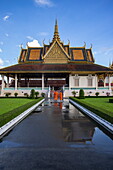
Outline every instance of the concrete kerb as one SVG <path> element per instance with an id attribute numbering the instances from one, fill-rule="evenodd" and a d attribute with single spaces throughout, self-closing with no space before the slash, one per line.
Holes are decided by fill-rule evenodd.
<path id="1" fill-rule="evenodd" d="M 98 123 L 102 126 L 112 134 L 113 134 L 113 124 L 112 124 L 104 119 L 100 117 L 94 113 L 82 106 L 76 102 L 70 99 L 69 98 L 70 103 L 71 103 L 83 112 Z"/>
<path id="2" fill-rule="evenodd" d="M 6 124 L 4 126 L 0 127 L 0 139 L 6 134 L 15 126 L 26 117 L 34 110 L 42 103 L 43 103 L 45 99 L 42 99 L 42 100 L 31 107 L 22 113 L 18 116 L 16 117 Z"/>

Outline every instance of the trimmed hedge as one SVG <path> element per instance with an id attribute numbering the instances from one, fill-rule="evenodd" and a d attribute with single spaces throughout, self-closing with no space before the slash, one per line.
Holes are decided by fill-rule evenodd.
<path id="1" fill-rule="evenodd" d="M 109 99 L 109 103 L 113 103 L 113 99 Z"/>
<path id="2" fill-rule="evenodd" d="M 102 111 L 103 110 L 98 107 L 96 107 L 90 104 L 89 106 L 87 103 L 85 103 L 78 99 L 73 97 L 71 97 L 69 98 L 83 106 L 89 110 L 93 112 L 99 116 L 113 124 L 113 117 L 110 117 L 112 116 L 105 114 L 109 111 L 107 111 L 105 109 Z M 85 100 L 84 99 L 84 101 L 85 101 Z"/>
<path id="3" fill-rule="evenodd" d="M 40 98 L 36 99 L 33 101 L 23 105 L 15 109 L 5 113 L 1 115 L 0 116 L 0 128 L 2 126 L 16 117 L 29 108 L 35 104 L 43 99 L 41 96 Z"/>

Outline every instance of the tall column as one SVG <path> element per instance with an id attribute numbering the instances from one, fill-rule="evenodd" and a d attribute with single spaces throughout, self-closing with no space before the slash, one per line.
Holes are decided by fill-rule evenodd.
<path id="1" fill-rule="evenodd" d="M 110 75 L 109 73 L 108 77 L 109 89 L 110 91 L 111 89 L 111 83 L 110 79 Z"/>
<path id="2" fill-rule="evenodd" d="M 95 75 L 95 83 L 96 91 L 98 88 L 98 78 L 96 74 Z"/>
<path id="3" fill-rule="evenodd" d="M 106 78 L 104 78 L 104 87 L 106 87 Z"/>
<path id="4" fill-rule="evenodd" d="M 44 90 L 44 74 L 42 74 L 42 90 Z"/>
<path id="5" fill-rule="evenodd" d="M 69 74 L 69 91 L 71 88 L 71 74 Z"/>
<path id="6" fill-rule="evenodd" d="M 15 90 L 17 90 L 17 74 L 15 74 Z"/>
<path id="7" fill-rule="evenodd" d="M 7 76 L 7 88 L 9 88 L 9 76 Z"/>
<path id="8" fill-rule="evenodd" d="M 4 87 L 4 75 L 3 74 L 1 75 L 2 79 L 2 88 L 1 88 L 3 91 Z"/>

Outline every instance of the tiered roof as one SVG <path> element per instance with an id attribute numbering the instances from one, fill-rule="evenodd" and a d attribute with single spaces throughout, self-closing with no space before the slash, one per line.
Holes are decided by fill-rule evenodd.
<path id="1" fill-rule="evenodd" d="M 99 73 L 103 72 L 104 73 L 109 72 L 113 72 L 110 68 L 95 64 L 94 63 L 94 58 L 92 52 L 92 48 L 86 49 L 86 46 L 80 47 L 70 47 L 70 46 L 69 42 L 66 46 L 63 42 L 61 42 L 58 30 L 58 25 L 56 20 L 53 38 L 51 43 L 47 45 L 45 44 L 41 47 L 28 47 L 27 45 L 27 49 L 21 49 L 20 55 L 19 57 L 18 64 L 9 67 L 3 68 L 0 71 L 1 75 L 3 73 L 43 73 L 41 72 L 50 73 L 57 73 L 61 72 L 76 73 Z"/>

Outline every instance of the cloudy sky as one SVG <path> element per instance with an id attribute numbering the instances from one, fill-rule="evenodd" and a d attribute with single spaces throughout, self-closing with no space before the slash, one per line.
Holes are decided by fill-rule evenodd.
<path id="1" fill-rule="evenodd" d="M 97 64 L 108 66 L 110 61 L 113 61 L 113 0 L 52 0 L 1 0 L 0 3 L 0 68 L 14 64 L 16 64 L 20 53 L 20 47 L 22 43 L 24 49 L 26 48 L 26 44 L 34 46 L 42 46 L 44 38 L 46 43 L 52 40 L 54 29 L 55 19 L 58 19 L 59 30 L 60 36 L 62 41 L 67 44 L 69 39 L 71 45 L 76 47 L 85 45 L 84 44 L 85 41 L 87 48 L 90 48 L 91 44 L 93 44 L 93 53 Z"/>

